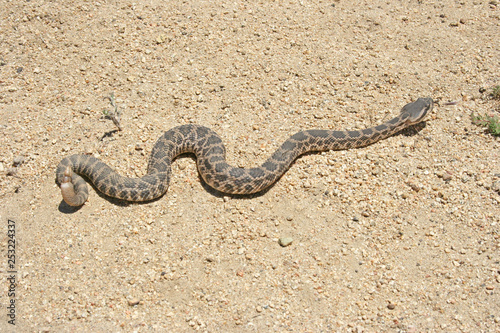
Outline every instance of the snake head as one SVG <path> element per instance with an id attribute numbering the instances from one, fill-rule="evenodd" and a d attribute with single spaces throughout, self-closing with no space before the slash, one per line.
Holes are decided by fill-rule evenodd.
<path id="1" fill-rule="evenodd" d="M 418 123 L 424 119 L 427 114 L 432 110 L 433 106 L 433 102 L 432 98 L 418 98 L 417 100 L 404 106 L 401 111 L 401 114 L 406 117 L 406 124 L 411 125 Z"/>

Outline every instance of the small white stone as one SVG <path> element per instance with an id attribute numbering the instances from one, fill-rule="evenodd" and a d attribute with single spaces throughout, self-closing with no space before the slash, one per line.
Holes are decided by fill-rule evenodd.
<path id="1" fill-rule="evenodd" d="M 279 245 L 283 247 L 286 247 L 292 244 L 293 240 L 291 237 L 281 237 L 278 241 Z"/>

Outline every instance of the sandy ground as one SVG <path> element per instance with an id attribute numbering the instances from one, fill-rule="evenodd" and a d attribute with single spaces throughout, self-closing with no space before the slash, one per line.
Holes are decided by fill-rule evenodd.
<path id="1" fill-rule="evenodd" d="M 500 332 L 500 195 L 496 191 L 500 177 L 500 141 L 471 122 L 471 113 L 495 113 L 498 106 L 488 96 L 489 89 L 500 82 L 500 4 L 496 1 L 246 1 L 28 1 L 12 0 L 0 4 L 0 140 L 1 260 L 0 329 L 4 332 L 114 331 L 227 332 Z M 121 173 L 135 178 L 144 174 L 150 150 L 163 131 L 181 124 L 197 123 L 209 126 L 221 135 L 227 147 L 229 162 L 239 166 L 255 166 L 264 161 L 290 134 L 305 128 L 358 129 L 376 125 L 395 116 L 403 105 L 421 96 L 435 99 L 435 109 L 423 125 L 363 149 L 307 155 L 299 159 L 270 191 L 246 198 L 225 197 L 201 184 L 193 157 L 180 158 L 174 163 L 172 183 L 165 197 L 148 204 L 129 204 L 101 196 L 91 187 L 89 200 L 81 209 L 71 210 L 63 202 L 54 180 L 56 166 L 63 157 L 76 153 L 94 154 Z M 101 116 L 113 91 L 122 114 L 123 132 Z M 8 243 L 15 223 L 15 265 L 9 268 Z M 8 323 L 8 305 L 15 300 L 15 326 Z M 292 237 L 293 243 L 286 248 L 277 244 L 280 237 Z M 9 276 L 15 275 L 14 296 L 9 298 Z"/>

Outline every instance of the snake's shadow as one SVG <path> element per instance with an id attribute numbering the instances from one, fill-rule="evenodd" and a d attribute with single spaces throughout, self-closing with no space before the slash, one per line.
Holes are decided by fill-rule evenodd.
<path id="1" fill-rule="evenodd" d="M 198 172 L 198 178 L 205 191 L 218 198 L 228 197 L 232 199 L 247 200 L 257 198 L 262 196 L 272 189 L 279 181 L 281 177 L 276 180 L 272 185 L 261 191 L 253 194 L 228 194 L 217 190 L 208 185 Z M 131 205 L 152 203 L 162 199 L 166 195 L 168 195 L 168 191 L 163 195 L 153 200 L 138 202 L 133 202 L 115 198 L 106 195 L 101 192 L 84 176 L 82 176 L 86 181 L 100 197 L 115 205 L 126 207 Z M 404 135 L 405 136 L 413 136 L 418 135 L 420 131 L 426 127 L 426 122 L 422 120 L 422 122 L 406 128 L 393 135 L 394 136 Z M 62 199 L 58 207 L 59 211 L 66 214 L 70 214 L 80 210 L 85 205 L 78 207 L 69 206 Z M 188 153 L 177 156 L 174 161 L 180 158 L 191 158 L 196 164 L 196 156 L 191 153 Z M 319 154 L 321 152 L 308 152 L 298 157 Z M 293 167 L 294 161 L 290 167 Z"/>
<path id="2" fill-rule="evenodd" d="M 420 134 L 420 130 L 421 132 L 427 125 L 426 121 L 421 121 L 421 122 L 408 127 L 400 131 L 393 135 L 394 136 L 396 136 L 403 135 L 408 137 L 418 135 Z"/>
<path id="3" fill-rule="evenodd" d="M 59 212 L 66 214 L 71 214 L 76 212 L 80 210 L 83 206 L 84 205 L 76 207 L 68 205 L 64 200 L 63 200 L 62 199 L 58 207 Z"/>

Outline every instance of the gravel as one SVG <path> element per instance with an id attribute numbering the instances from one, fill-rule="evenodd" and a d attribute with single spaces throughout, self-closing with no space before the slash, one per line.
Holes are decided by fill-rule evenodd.
<path id="1" fill-rule="evenodd" d="M 498 186 L 500 141 L 472 123 L 470 115 L 497 112 L 499 104 L 488 97 L 488 90 L 499 83 L 499 15 L 497 1 L 344 2 L 170 2 L 160 1 L 130 2 L 76 1 L 52 2 L 15 0 L 6 2 L 0 14 L 2 45 L 0 52 L 0 211 L 3 240 L 7 240 L 8 218 L 16 222 L 17 331 L 161 331 L 244 332 L 248 331 L 345 332 L 493 331 L 500 329 L 499 195 Z M 306 128 L 358 129 L 379 124 L 397 114 L 401 107 L 421 96 L 435 99 L 435 109 L 421 125 L 376 144 L 356 150 L 311 154 L 301 157 L 274 187 L 259 195 L 244 198 L 220 195 L 201 183 L 193 158 L 180 158 L 174 163 L 170 188 L 164 198 L 145 204 L 129 204 L 103 197 L 91 188 L 88 203 L 76 210 L 62 204 L 60 192 L 54 182 L 56 166 L 63 157 L 76 153 L 88 153 L 100 158 L 123 175 L 134 177 L 144 175 L 151 146 L 164 131 L 181 124 L 197 123 L 212 127 L 225 141 L 229 163 L 249 167 L 263 162 L 288 136 Z M 112 91 L 121 114 L 122 132 L 103 116 Z M 6 175 L 16 157 L 24 157 L 13 176 Z M 294 238 L 293 246 L 281 247 L 276 242 L 284 236 Z M 3 315 L 0 330 L 13 330 Z M 2 244 L 3 257 L 7 265 L 7 241 Z"/>

